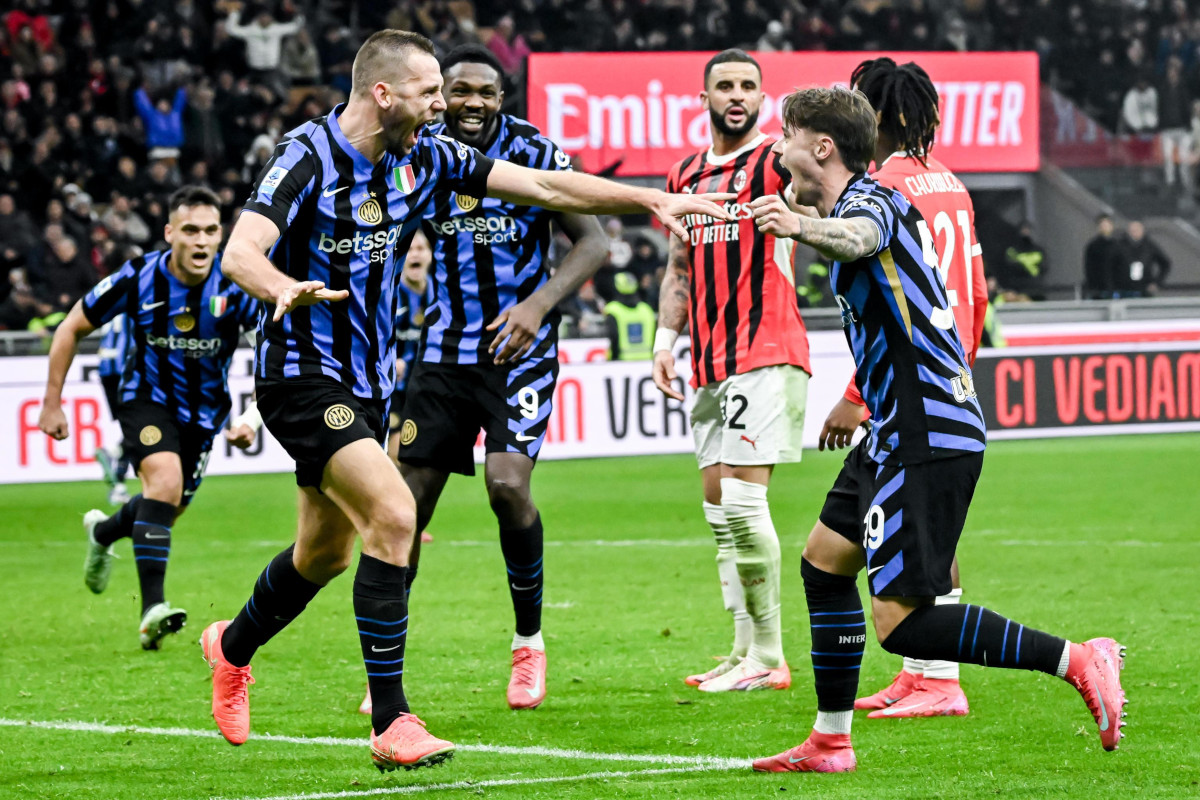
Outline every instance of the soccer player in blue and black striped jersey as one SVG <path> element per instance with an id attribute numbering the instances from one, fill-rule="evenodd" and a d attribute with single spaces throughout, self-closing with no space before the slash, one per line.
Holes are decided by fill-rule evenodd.
<path id="1" fill-rule="evenodd" d="M 259 407 L 268 428 L 295 460 L 300 497 L 297 543 L 275 557 L 258 579 L 251 598 L 232 622 L 216 621 L 205 630 L 200 643 L 213 672 L 213 716 L 226 740 L 241 745 L 249 734 L 248 688 L 252 654 L 300 613 L 321 588 L 350 565 L 357 535 L 363 542 L 353 586 L 355 616 L 373 704 L 370 744 L 373 762 L 382 770 L 435 765 L 453 754 L 454 744 L 434 737 L 410 711 L 402 686 L 407 623 L 406 580 L 418 515 L 410 490 L 384 451 L 388 400 L 394 388 L 396 287 L 407 247 L 439 190 L 579 213 L 655 213 L 671 231 L 683 235 L 679 217 L 692 212 L 730 220 L 721 195 L 673 195 L 568 172 L 536 170 L 497 160 L 447 136 L 430 134 L 424 127 L 447 107 L 441 93 L 443 78 L 430 41 L 414 33 L 386 29 L 369 36 L 355 57 L 349 101 L 287 133 L 261 174 L 226 247 L 225 269 L 246 291 L 268 304 L 258 338 L 256 385 Z"/>
<path id="2" fill-rule="evenodd" d="M 126 354 L 130 343 L 124 315 L 120 314 L 100 328 L 101 340 L 98 351 L 99 360 L 98 372 L 113 421 L 119 421 L 118 410 L 120 403 L 120 382 L 124 367 Z M 130 499 L 125 483 L 129 462 L 119 442 L 112 451 L 99 446 L 94 457 L 101 466 L 110 489 L 109 505 L 122 505 Z"/>
<path id="3" fill-rule="evenodd" d="M 433 246 L 436 297 L 426 316 L 421 349 L 404 410 L 398 457 L 402 473 L 416 500 L 418 529 L 425 529 L 450 474 L 475 475 L 473 448 L 481 428 L 486 432 L 485 485 L 497 523 L 515 617 L 511 676 L 506 695 L 510 708 L 527 709 L 540 705 L 546 694 L 546 655 L 541 629 L 543 582 L 543 527 L 530 490 L 531 474 L 547 428 L 558 373 L 556 305 L 604 265 L 608 242 L 595 217 L 549 210 L 492 197 L 480 198 L 439 186 L 423 226 Z M 454 50 L 441 62 L 447 108 L 441 124 L 430 129 L 476 148 L 488 157 L 540 170 L 570 170 L 569 157 L 527 121 L 501 113 L 504 74 L 495 56 L 485 46 L 469 45 Z M 546 264 L 553 221 L 562 227 L 574 245 L 552 278 Z M 419 539 L 410 562 L 408 577 L 411 586 L 419 556 Z"/>
<path id="4" fill-rule="evenodd" d="M 784 139 L 775 146 L 790 174 L 797 204 L 816 208 L 819 219 L 797 215 L 775 195 L 752 202 L 757 225 L 770 234 L 798 239 L 832 260 L 831 282 L 857 368 L 854 379 L 873 421 L 870 433 L 848 456 L 805 547 L 801 568 L 809 610 L 818 711 L 812 733 L 800 746 L 754 763 L 755 771 L 853 771 L 857 765 L 850 739 L 851 720 L 866 635 L 866 620 L 854 580 L 866 568 L 877 638 L 887 651 L 906 656 L 1040 671 L 1066 679 L 1080 692 L 1097 721 L 1105 750 L 1117 748 L 1125 699 L 1120 683 L 1122 647 L 1109 637 L 1076 644 L 1016 623 L 980 606 L 936 605 L 933 600 L 951 589 L 950 567 L 982 465 L 987 436 L 969 368 L 932 248 L 923 250 L 920 212 L 902 195 L 865 175 L 876 146 L 876 115 L 863 94 L 842 89 L 809 89 L 791 94 L 783 104 Z"/>
<path id="5" fill-rule="evenodd" d="M 129 342 L 119 384 L 117 413 L 123 435 L 123 450 L 142 480 L 143 493 L 132 498 L 110 517 L 95 509 L 83 517 L 89 540 L 84 581 L 94 593 L 104 592 L 110 576 L 113 542 L 131 536 L 143 603 L 139 637 L 143 649 L 156 649 L 167 634 L 177 632 L 186 621 L 186 612 L 164 601 L 164 582 L 174 522 L 187 507 L 200 484 L 216 432 L 223 428 L 231 406 L 227 385 L 228 370 L 242 332 L 256 327 L 261 306 L 222 273 L 217 249 L 221 241 L 220 201 L 209 189 L 185 186 L 171 197 L 164 238 L 172 247 L 134 258 L 98 284 L 76 304 L 55 333 L 50 352 L 49 375 L 39 427 L 58 440 L 70 434 L 61 403 L 62 385 L 82 337 L 122 315 Z M 231 443 L 244 449 L 253 443 L 254 433 L 247 428 L 225 434 Z"/>

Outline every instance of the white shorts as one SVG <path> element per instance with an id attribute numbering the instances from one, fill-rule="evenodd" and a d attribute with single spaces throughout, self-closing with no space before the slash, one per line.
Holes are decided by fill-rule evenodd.
<path id="1" fill-rule="evenodd" d="M 790 365 L 772 365 L 729 377 L 722 381 L 697 388 L 690 418 L 699 468 L 720 464 L 738 466 L 761 466 L 800 461 L 809 376 L 803 369 Z"/>

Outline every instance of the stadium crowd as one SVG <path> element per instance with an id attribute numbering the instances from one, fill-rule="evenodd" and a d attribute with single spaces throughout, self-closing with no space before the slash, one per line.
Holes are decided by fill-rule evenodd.
<path id="1" fill-rule="evenodd" d="M 1193 116 L 1191 97 L 1200 97 L 1200 18 L 1185 0 L 1099 0 L 1065 3 L 1054 0 L 656 0 L 405 0 L 389 4 L 352 0 L 337 2 L 201 0 L 17 0 L 0 23 L 0 329 L 49 329 L 91 284 L 138 251 L 158 246 L 166 216 L 164 199 L 184 182 L 208 185 L 219 194 L 229 223 L 282 132 L 325 111 L 348 92 L 352 58 L 365 35 L 381 26 L 414 30 L 429 36 L 441 51 L 476 40 L 493 51 L 510 74 L 505 111 L 521 114 L 524 58 L 536 51 L 702 50 L 738 46 L 761 51 L 816 50 L 1038 50 L 1046 79 L 1114 128 L 1136 116 L 1140 131 L 1171 133 L 1184 160 L 1183 186 L 1192 187 L 1192 130 L 1200 136 L 1200 109 Z M 588 331 L 595 321 L 617 273 L 629 270 L 652 305 L 662 265 L 662 246 L 644 236 L 630 236 L 614 220 L 610 263 L 592 287 L 568 304 L 573 330 Z"/>

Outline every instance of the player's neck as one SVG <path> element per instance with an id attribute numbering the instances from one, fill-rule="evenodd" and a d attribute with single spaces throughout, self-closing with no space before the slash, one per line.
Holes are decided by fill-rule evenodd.
<path id="1" fill-rule="evenodd" d="M 835 167 L 831 165 L 821 177 L 821 196 L 815 206 L 821 219 L 828 217 L 839 199 L 845 191 L 851 181 L 855 178 L 855 174 L 840 164 Z"/>
<path id="2" fill-rule="evenodd" d="M 723 156 L 737 151 L 756 139 L 761 135 L 756 125 L 740 136 L 732 137 L 714 129 L 712 133 L 712 151 L 714 155 Z"/>
<path id="3" fill-rule="evenodd" d="M 211 266 L 201 274 L 187 271 L 181 266 L 180 257 L 177 252 L 173 250 L 167 264 L 169 274 L 182 284 L 186 286 L 196 286 L 205 282 L 208 278 L 211 272 Z"/>
<path id="4" fill-rule="evenodd" d="M 386 145 L 382 134 L 383 130 L 377 116 L 367 104 L 351 97 L 337 118 L 337 123 L 348 143 L 373 164 L 378 163 L 386 151 Z"/>

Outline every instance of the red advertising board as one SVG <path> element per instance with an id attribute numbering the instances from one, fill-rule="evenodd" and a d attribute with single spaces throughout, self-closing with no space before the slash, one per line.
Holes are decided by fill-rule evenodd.
<path id="1" fill-rule="evenodd" d="M 533 54 L 528 61 L 528 119 L 570 154 L 581 154 L 587 169 L 594 171 L 619 163 L 619 175 L 665 175 L 676 161 L 710 144 L 708 114 L 701 106 L 703 68 L 712 53 Z M 939 89 L 942 120 L 935 155 L 952 170 L 963 173 L 1033 171 L 1039 168 L 1039 100 L 1038 61 L 1036 53 L 890 53 L 898 62 L 915 61 L 927 70 Z M 760 127 L 769 134 L 780 135 L 779 109 L 783 98 L 797 87 L 845 84 L 857 63 L 883 54 L 805 52 L 755 54 L 762 68 L 766 100 L 760 114 Z"/>

